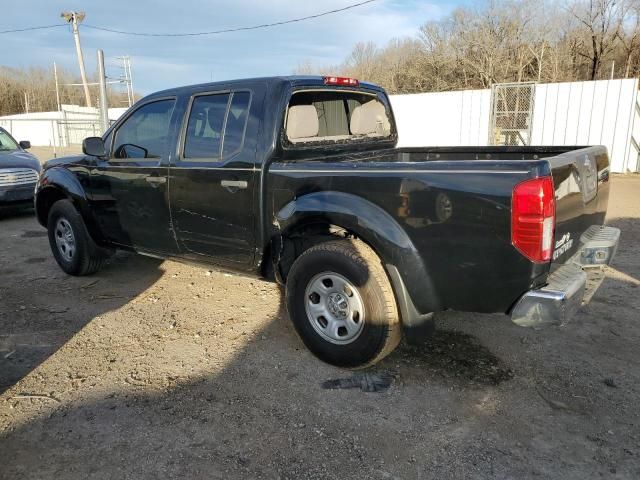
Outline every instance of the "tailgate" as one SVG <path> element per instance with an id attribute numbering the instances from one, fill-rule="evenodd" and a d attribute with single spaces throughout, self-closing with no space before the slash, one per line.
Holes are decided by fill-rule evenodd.
<path id="1" fill-rule="evenodd" d="M 555 243 L 552 258 L 552 270 L 563 264 L 577 252 L 580 244 L 580 237 L 591 225 L 603 225 L 606 212 L 609 192 L 609 160 L 606 148 L 602 146 L 596 146 L 576 149 L 556 156 L 546 158 L 551 168 L 555 188 L 556 200 L 556 218 Z"/>

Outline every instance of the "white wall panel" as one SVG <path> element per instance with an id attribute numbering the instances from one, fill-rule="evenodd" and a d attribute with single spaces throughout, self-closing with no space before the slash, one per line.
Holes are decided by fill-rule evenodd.
<path id="1" fill-rule="evenodd" d="M 488 120 L 490 113 L 490 90 L 470 90 L 457 92 L 442 92 L 402 95 L 391 95 L 390 98 L 395 116 L 399 134 L 399 146 L 440 146 L 463 145 L 486 145 L 488 140 Z"/>
<path id="2" fill-rule="evenodd" d="M 638 154 L 633 141 L 640 142 L 640 110 L 636 109 L 638 82 L 634 79 L 590 81 L 553 84 L 537 84 L 535 90 L 531 137 L 533 145 L 604 145 L 608 148 L 613 172 L 637 171 Z M 456 92 L 445 92 L 390 96 L 399 130 L 399 146 L 434 146 L 487 145 L 489 134 L 491 95 L 490 90 L 471 90 Z"/>

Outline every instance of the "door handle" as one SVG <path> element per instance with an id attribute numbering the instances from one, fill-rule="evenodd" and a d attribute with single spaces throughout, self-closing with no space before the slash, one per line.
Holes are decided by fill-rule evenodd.
<path id="1" fill-rule="evenodd" d="M 144 179 L 149 183 L 155 185 L 163 184 L 167 181 L 166 177 L 161 177 L 149 176 Z"/>
<path id="2" fill-rule="evenodd" d="M 248 182 L 243 180 L 221 180 L 221 186 L 225 188 L 238 189 L 244 189 L 248 188 Z"/>

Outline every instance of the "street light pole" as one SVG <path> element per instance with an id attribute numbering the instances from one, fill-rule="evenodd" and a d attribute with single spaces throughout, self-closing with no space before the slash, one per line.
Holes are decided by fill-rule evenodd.
<path id="1" fill-rule="evenodd" d="M 80 23 L 85 19 L 85 12 L 78 12 L 72 11 L 70 12 L 63 12 L 60 16 L 72 25 L 72 29 L 74 36 L 75 43 L 79 66 L 84 89 L 86 104 L 87 108 L 92 106 L 92 104 L 86 74 L 83 56 L 80 41 L 78 25 Z"/>

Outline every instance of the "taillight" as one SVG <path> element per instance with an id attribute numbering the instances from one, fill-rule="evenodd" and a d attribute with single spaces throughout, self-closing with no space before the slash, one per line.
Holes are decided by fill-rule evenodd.
<path id="1" fill-rule="evenodd" d="M 540 263 L 549 261 L 552 257 L 555 223 L 555 191 L 552 177 L 541 177 L 521 182 L 514 187 L 512 198 L 512 244 L 523 254 L 532 261 Z"/>
<path id="2" fill-rule="evenodd" d="M 325 76 L 323 79 L 325 85 L 332 85 L 353 86 L 358 86 L 359 82 L 357 79 L 345 77 Z"/>

